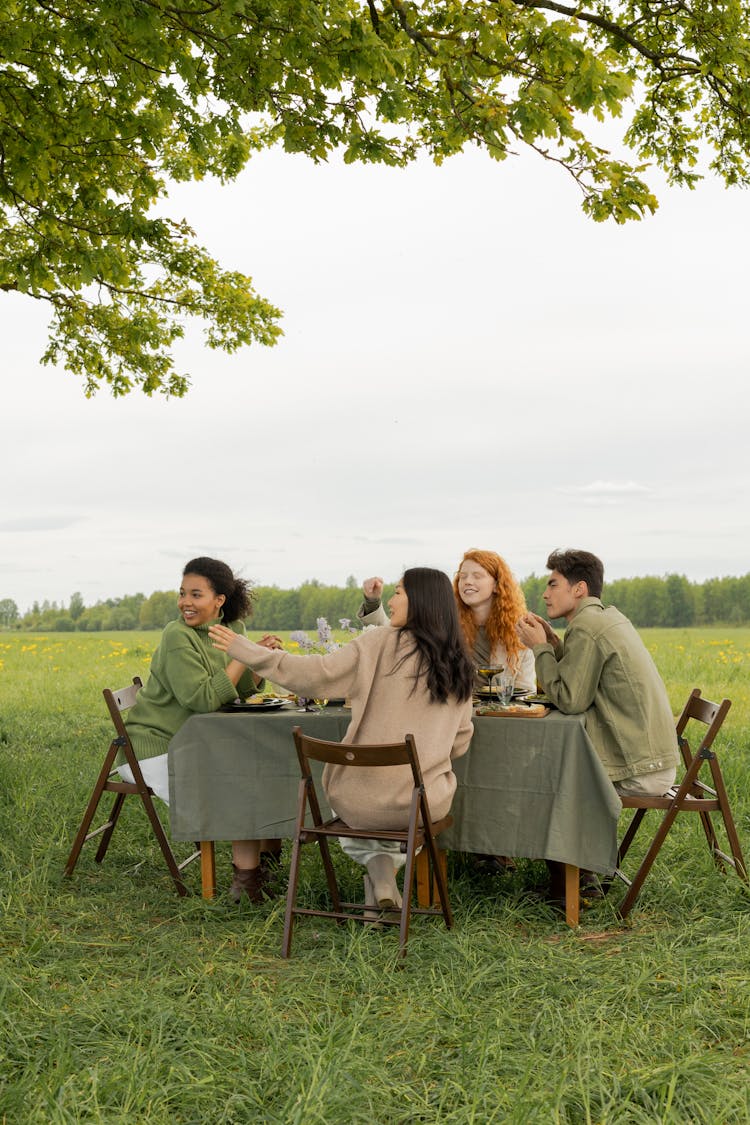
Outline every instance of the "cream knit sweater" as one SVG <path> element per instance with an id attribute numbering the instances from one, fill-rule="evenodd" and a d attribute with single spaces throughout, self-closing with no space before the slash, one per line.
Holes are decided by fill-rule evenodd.
<path id="1" fill-rule="evenodd" d="M 346 697 L 351 700 L 352 718 L 342 742 L 354 744 L 379 744 L 401 741 L 408 732 L 414 736 L 432 818 L 437 820 L 449 811 L 457 783 L 450 762 L 467 751 L 473 731 L 471 699 L 459 704 L 453 697 L 443 703 L 431 702 L 423 677 L 415 684 L 416 656 L 409 657 L 394 673 L 395 664 L 412 643 L 408 633 L 389 628 L 368 630 L 328 655 L 294 655 L 264 648 L 240 636 L 230 645 L 229 654 L 278 684 L 306 697 Z M 326 796 L 338 815 L 354 827 L 376 830 L 406 827 L 412 783 L 409 767 L 326 767 L 323 778 Z"/>

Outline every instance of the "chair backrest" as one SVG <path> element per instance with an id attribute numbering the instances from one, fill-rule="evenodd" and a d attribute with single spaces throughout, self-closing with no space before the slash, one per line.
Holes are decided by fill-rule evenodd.
<path id="1" fill-rule="evenodd" d="M 698 746 L 693 753 L 698 754 L 710 748 L 731 706 L 731 701 L 725 698 L 720 704 L 701 698 L 700 688 L 694 688 L 689 697 L 677 722 L 676 729 L 679 745 L 687 747 L 685 732 L 690 720 L 695 720 L 704 724 L 707 728 Z"/>
<path id="2" fill-rule="evenodd" d="M 406 733 L 403 742 L 388 744 L 354 745 L 317 739 L 302 733 L 300 727 L 293 727 L 293 735 L 301 769 L 305 776 L 309 775 L 308 758 L 327 764 L 357 767 L 381 767 L 399 765 L 410 765 L 415 788 L 423 788 L 423 783 L 414 736 Z"/>
<path id="3" fill-rule="evenodd" d="M 103 695 L 119 738 L 127 738 L 127 732 L 122 719 L 122 712 L 129 710 L 134 703 L 138 692 L 142 686 L 141 678 L 135 675 L 131 684 L 124 688 L 115 690 L 103 689 Z"/>

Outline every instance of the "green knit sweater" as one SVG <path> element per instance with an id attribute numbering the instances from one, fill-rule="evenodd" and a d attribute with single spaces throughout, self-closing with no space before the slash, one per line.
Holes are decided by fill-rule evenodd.
<path id="1" fill-rule="evenodd" d="M 208 636 L 209 624 L 190 627 L 181 618 L 167 624 L 152 659 L 149 677 L 128 714 L 126 726 L 137 757 L 141 759 L 166 753 L 169 741 L 186 720 L 195 714 L 211 712 L 239 697 L 245 697 L 258 690 L 252 672 L 243 673 L 236 687 L 226 674 L 227 656 L 213 647 Z M 239 634 L 245 634 L 243 622 L 235 621 L 227 626 Z"/>

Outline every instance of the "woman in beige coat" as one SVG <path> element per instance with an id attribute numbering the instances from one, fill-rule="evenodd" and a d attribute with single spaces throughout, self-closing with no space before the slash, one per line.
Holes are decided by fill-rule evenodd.
<path id="1" fill-rule="evenodd" d="M 473 667 L 462 637 L 451 582 L 444 573 L 428 568 L 407 569 L 389 603 L 391 628 L 367 630 L 330 654 L 299 656 L 263 648 L 223 627 L 211 626 L 210 634 L 215 646 L 275 683 L 309 697 L 349 697 L 353 717 L 342 742 L 356 744 L 398 742 L 408 733 L 414 734 L 431 813 L 436 820 L 448 813 L 457 784 L 450 760 L 467 752 L 471 736 Z M 327 797 L 337 814 L 354 827 L 377 829 L 407 826 L 412 782 L 410 768 L 406 766 L 374 769 L 327 766 L 322 779 Z M 405 861 L 399 850 L 374 841 L 341 841 L 346 852 L 367 868 L 376 904 L 383 908 L 400 905 L 400 897 L 394 874 Z"/>

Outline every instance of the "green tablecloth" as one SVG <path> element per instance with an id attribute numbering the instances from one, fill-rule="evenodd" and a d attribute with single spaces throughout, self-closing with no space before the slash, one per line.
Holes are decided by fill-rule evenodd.
<path id="1" fill-rule="evenodd" d="M 552 859 L 603 873 L 612 872 L 616 855 L 616 825 L 622 806 L 585 732 L 582 717 L 552 713 L 542 719 L 474 717 L 475 732 L 468 754 L 454 763 L 459 785 L 452 809 L 454 826 L 440 836 L 441 846 L 461 851 Z M 324 739 L 341 740 L 351 718 L 348 711 L 332 708 L 316 714 L 290 711 L 228 714 L 223 712 L 191 717 L 172 740 L 169 749 L 170 816 L 172 837 L 178 841 L 249 839 L 291 836 L 296 812 L 299 768 L 290 731 L 297 724 L 307 733 Z"/>

